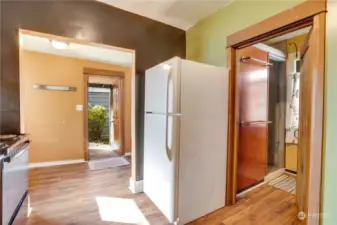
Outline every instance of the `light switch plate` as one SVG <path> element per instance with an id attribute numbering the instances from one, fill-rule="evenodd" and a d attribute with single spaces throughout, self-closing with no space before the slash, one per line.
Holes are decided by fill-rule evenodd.
<path id="1" fill-rule="evenodd" d="M 76 105 L 76 111 L 83 111 L 83 105 Z"/>

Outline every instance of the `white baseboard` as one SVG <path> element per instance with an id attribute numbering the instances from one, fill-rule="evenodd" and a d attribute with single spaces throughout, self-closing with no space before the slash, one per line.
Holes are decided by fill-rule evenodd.
<path id="1" fill-rule="evenodd" d="M 31 163 L 27 166 L 30 168 L 46 167 L 62 165 L 74 164 L 86 162 L 82 159 L 78 160 L 74 160 L 60 161 L 45 162 L 41 163 Z"/>
<path id="2" fill-rule="evenodd" d="M 131 152 L 128 152 L 123 155 L 125 156 L 131 156 Z"/>
<path id="3" fill-rule="evenodd" d="M 138 181 L 134 180 L 131 178 L 130 177 L 129 184 L 129 189 L 134 193 L 139 193 L 143 192 L 143 180 Z"/>

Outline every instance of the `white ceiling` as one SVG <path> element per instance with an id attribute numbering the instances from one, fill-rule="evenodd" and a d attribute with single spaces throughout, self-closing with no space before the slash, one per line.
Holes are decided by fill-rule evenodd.
<path id="1" fill-rule="evenodd" d="M 97 0 L 121 9 L 153 19 L 170 25 L 184 30 L 187 30 L 201 20 L 206 17 L 212 14 L 221 8 L 228 4 L 233 0 Z"/>
<path id="2" fill-rule="evenodd" d="M 55 49 L 51 44 L 49 39 L 47 38 L 25 34 L 20 34 L 20 45 L 23 49 L 50 54 L 62 56 L 89 60 L 117 65 L 126 66 L 130 67 L 133 63 L 133 57 L 131 53 L 110 49 L 85 45 L 74 43 L 69 43 L 69 46 L 65 49 Z"/>
<path id="3" fill-rule="evenodd" d="M 276 43 L 293 38 L 294 37 L 309 33 L 311 26 L 296 30 L 292 32 L 288 33 L 287 33 L 283 35 L 270 39 L 265 42 L 267 44 L 272 44 Z"/>

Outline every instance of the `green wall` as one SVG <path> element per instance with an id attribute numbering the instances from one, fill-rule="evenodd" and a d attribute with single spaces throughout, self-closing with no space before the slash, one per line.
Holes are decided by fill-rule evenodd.
<path id="1" fill-rule="evenodd" d="M 198 24 L 187 31 L 186 38 L 186 53 L 187 59 L 219 66 L 224 66 L 226 61 L 226 37 L 231 34 L 254 24 L 274 15 L 287 9 L 301 2 L 301 0 L 265 0 L 261 1 L 247 0 L 234 0 L 234 1 L 214 14 L 198 23 Z"/>
<path id="2" fill-rule="evenodd" d="M 301 0 L 273 0 L 255 1 L 233 0 L 235 1 L 223 8 L 214 14 L 198 23 L 197 25 L 188 30 L 186 35 L 187 43 L 186 55 L 188 59 L 219 66 L 225 66 L 226 58 L 226 53 L 225 49 L 226 43 L 226 36 L 261 21 L 301 2 Z M 328 0 L 327 37 L 327 43 L 326 98 L 326 115 L 325 119 L 326 125 L 325 150 L 323 158 L 324 162 L 323 167 L 324 172 L 323 179 L 323 216 L 322 225 L 337 225 L 337 219 L 337 135 L 337 90 L 336 86 L 337 82 L 337 0 Z"/>
<path id="3" fill-rule="evenodd" d="M 326 114 L 325 121 L 326 125 L 325 154 L 324 172 L 323 207 L 323 225 L 337 225 L 337 151 L 337 104 L 337 87 L 336 89 L 337 81 L 337 37 L 337 1 L 333 0 L 328 0 L 327 32 L 326 47 Z"/>

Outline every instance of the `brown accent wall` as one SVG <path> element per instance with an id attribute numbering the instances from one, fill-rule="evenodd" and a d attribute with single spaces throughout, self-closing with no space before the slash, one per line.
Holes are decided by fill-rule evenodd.
<path id="1" fill-rule="evenodd" d="M 181 30 L 159 22 L 109 6 L 105 4 L 91 0 L 82 1 L 78 0 L 64 1 L 55 0 L 41 1 L 34 1 L 30 0 L 22 1 L 6 0 L 8 1 L 0 1 L 1 54 L 0 119 L 0 133 L 20 132 L 19 73 L 19 63 L 18 30 L 19 28 L 66 37 L 80 39 L 88 41 L 132 49 L 136 49 L 136 65 L 137 73 L 141 74 L 148 68 L 158 63 L 175 56 L 185 57 L 185 32 Z"/>
<path id="2" fill-rule="evenodd" d="M 83 68 L 87 67 L 91 68 L 120 71 L 125 74 L 125 122 L 126 135 L 125 151 L 129 152 L 131 148 L 131 68 L 129 68 L 85 60 L 65 57 L 35 52 L 23 50 L 20 51 L 20 71 L 21 109 L 21 125 L 23 130 L 30 135 L 32 142 L 29 157 L 29 163 L 57 161 L 80 159 L 84 158 L 84 111 L 76 111 L 76 105 L 83 105 L 85 101 L 84 98 L 84 85 Z M 43 84 L 67 86 L 73 86 L 77 88 L 76 92 L 36 90 L 32 88 L 33 84 Z"/>

